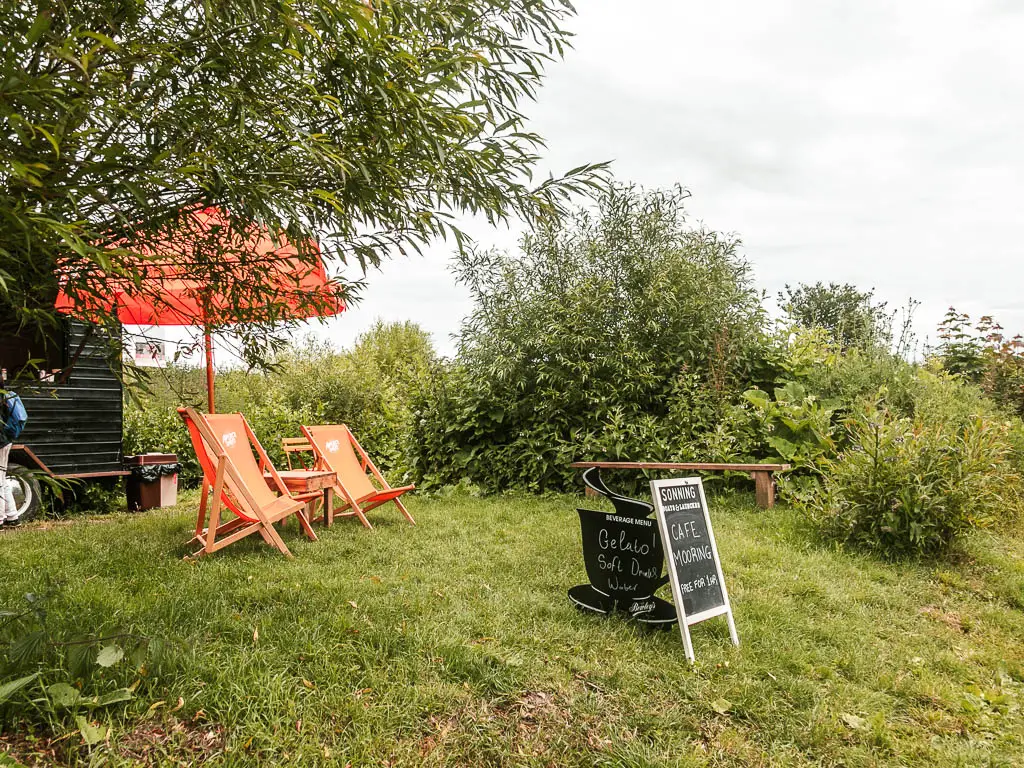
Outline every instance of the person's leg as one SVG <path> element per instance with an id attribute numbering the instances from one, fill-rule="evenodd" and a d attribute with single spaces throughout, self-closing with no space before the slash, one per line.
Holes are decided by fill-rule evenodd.
<path id="1" fill-rule="evenodd" d="M 6 518 L 8 497 L 6 475 L 7 475 L 8 461 L 11 445 L 10 444 L 0 447 L 0 525 Z"/>

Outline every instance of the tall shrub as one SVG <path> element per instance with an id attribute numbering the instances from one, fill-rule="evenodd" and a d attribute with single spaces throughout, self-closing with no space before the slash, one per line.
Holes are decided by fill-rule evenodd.
<path id="1" fill-rule="evenodd" d="M 1002 406 L 1020 416 L 1024 416 L 1024 337 L 1020 334 L 1010 337 L 1003 333 L 1003 328 L 990 316 L 983 316 L 972 326 L 969 315 L 959 313 L 951 307 L 939 328 L 940 347 L 936 350 L 938 358 L 947 370 L 979 385 L 985 393 Z"/>
<path id="2" fill-rule="evenodd" d="M 600 197 L 596 210 L 579 210 L 569 224 L 539 227 L 522 239 L 519 254 L 475 250 L 457 260 L 457 276 L 471 291 L 475 305 L 462 330 L 457 360 L 451 370 L 436 374 L 421 400 L 418 470 L 426 481 L 453 481 L 465 477 L 489 489 L 517 486 L 537 489 L 565 487 L 570 475 L 567 465 L 575 458 L 658 458 L 678 455 L 690 436 L 673 429 L 669 416 L 682 410 L 701 419 L 684 428 L 700 433 L 713 427 L 720 405 L 758 370 L 757 341 L 764 316 L 760 298 L 735 239 L 685 224 L 682 189 L 650 191 L 621 186 Z M 681 400 L 696 407 L 696 411 L 676 407 Z"/>
<path id="3" fill-rule="evenodd" d="M 313 409 L 322 422 L 347 424 L 373 456 L 379 468 L 392 474 L 397 481 L 411 474 L 409 445 L 413 420 L 412 400 L 437 358 L 429 334 L 413 322 L 377 324 L 360 336 L 351 350 L 337 352 L 322 344 L 310 343 L 292 349 L 280 361 L 272 380 L 292 407 Z"/>
<path id="4" fill-rule="evenodd" d="M 832 340 L 843 348 L 888 345 L 890 336 L 886 321 L 885 302 L 874 303 L 874 290 L 861 291 L 855 285 L 817 282 L 813 285 L 801 283 L 795 288 L 787 284 L 784 291 L 778 293 L 778 302 L 792 322 L 805 328 L 819 328 L 824 330 Z"/>

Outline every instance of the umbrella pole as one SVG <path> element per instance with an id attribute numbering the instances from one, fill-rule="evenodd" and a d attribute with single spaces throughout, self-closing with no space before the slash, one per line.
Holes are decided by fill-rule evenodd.
<path id="1" fill-rule="evenodd" d="M 204 329 L 205 352 L 206 358 L 206 375 L 208 395 L 208 413 L 215 413 L 214 392 L 213 344 L 212 337 L 208 327 Z"/>

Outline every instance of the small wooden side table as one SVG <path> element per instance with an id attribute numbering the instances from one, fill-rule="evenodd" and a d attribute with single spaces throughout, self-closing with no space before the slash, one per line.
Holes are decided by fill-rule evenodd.
<path id="1" fill-rule="evenodd" d="M 323 518 L 325 527 L 330 527 L 333 522 L 334 512 L 333 498 L 334 494 L 333 489 L 337 481 L 337 474 L 331 471 L 311 470 L 285 470 L 277 472 L 288 491 L 293 494 L 308 494 L 318 491 L 323 491 L 324 514 Z M 270 486 L 274 488 L 272 476 L 268 473 L 264 473 L 265 478 Z"/>

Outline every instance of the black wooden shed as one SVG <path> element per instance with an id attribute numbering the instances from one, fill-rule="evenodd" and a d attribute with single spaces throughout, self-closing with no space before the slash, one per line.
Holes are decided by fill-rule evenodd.
<path id="1" fill-rule="evenodd" d="M 24 334 L 0 333 L 0 366 L 11 378 L 19 369 L 23 375 L 7 380 L 24 401 L 29 417 L 25 430 L 11 451 L 11 462 L 32 470 L 40 470 L 55 477 L 80 479 L 126 475 L 122 462 L 123 406 L 119 362 L 111 359 L 107 341 L 96 328 L 77 321 L 66 321 L 55 342 L 45 344 Z M 37 368 L 28 377 L 24 373 L 28 360 L 35 360 Z"/>

